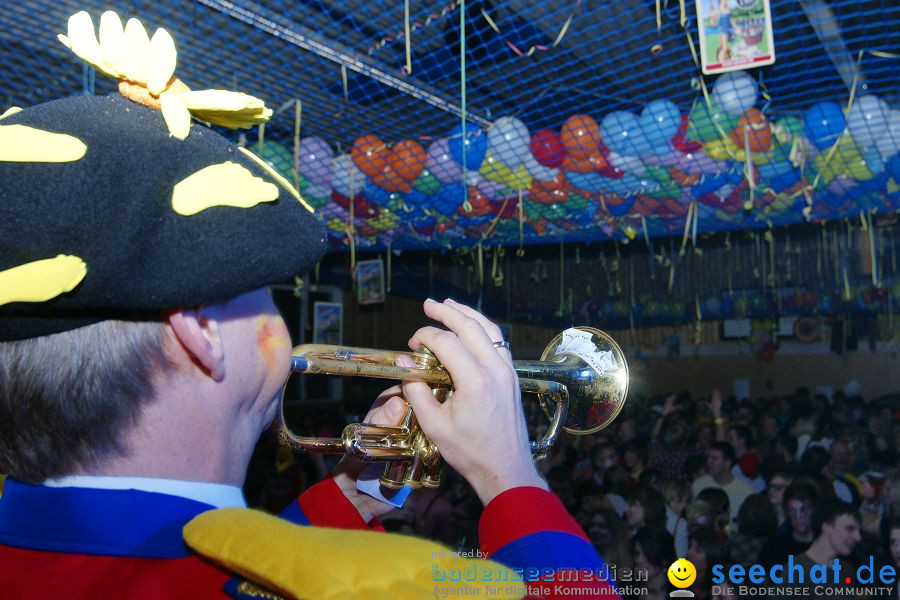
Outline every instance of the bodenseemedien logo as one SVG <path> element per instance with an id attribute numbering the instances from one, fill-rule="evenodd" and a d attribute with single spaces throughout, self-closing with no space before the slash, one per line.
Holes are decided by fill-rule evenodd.
<path id="1" fill-rule="evenodd" d="M 686 559 L 680 558 L 673 563 L 669 568 L 667 572 L 668 578 L 671 584 L 678 589 L 670 593 L 669 597 L 694 597 L 694 593 L 686 589 L 696 580 L 696 569 L 692 563 Z"/>

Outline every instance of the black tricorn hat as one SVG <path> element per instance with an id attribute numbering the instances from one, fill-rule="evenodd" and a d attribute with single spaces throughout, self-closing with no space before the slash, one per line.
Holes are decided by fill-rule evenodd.
<path id="1" fill-rule="evenodd" d="M 326 231 L 288 182 L 257 158 L 205 126 L 193 124 L 186 139 L 171 137 L 161 112 L 115 95 L 79 96 L 50 102 L 0 117 L 0 341 L 23 339 L 64 331 L 109 318 L 144 318 L 168 309 L 223 301 L 250 290 L 289 279 L 311 267 L 325 251 Z"/>

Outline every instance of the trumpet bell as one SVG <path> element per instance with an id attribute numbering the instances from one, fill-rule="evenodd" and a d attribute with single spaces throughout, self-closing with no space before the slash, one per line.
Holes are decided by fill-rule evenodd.
<path id="1" fill-rule="evenodd" d="M 558 334 L 546 347 L 538 364 L 546 365 L 556 363 L 560 367 L 543 369 L 543 373 L 519 373 L 528 377 L 540 377 L 551 378 L 565 385 L 568 391 L 568 407 L 563 430 L 575 434 L 589 434 L 602 430 L 613 422 L 625 404 L 629 383 L 628 366 L 622 349 L 608 334 L 595 328 L 584 326 L 578 326 Z M 548 417 L 552 415 L 552 404 L 546 395 L 538 394 L 541 405 Z"/>

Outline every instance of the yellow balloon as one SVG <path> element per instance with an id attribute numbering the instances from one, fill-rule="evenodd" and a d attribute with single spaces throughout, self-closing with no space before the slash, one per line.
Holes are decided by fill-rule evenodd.
<path id="1" fill-rule="evenodd" d="M 738 151 L 738 148 L 731 139 L 727 140 L 717 139 L 707 143 L 704 147 L 704 149 L 708 156 L 713 159 L 719 161 L 726 160 L 737 155 Z"/>
<path id="2" fill-rule="evenodd" d="M 514 173 L 511 173 L 510 177 L 504 182 L 507 186 L 517 191 L 530 189 L 533 178 L 524 166 L 520 166 Z"/>
<path id="3" fill-rule="evenodd" d="M 821 175 L 821 179 L 825 184 L 829 183 L 839 175 L 844 174 L 858 180 L 868 180 L 875 176 L 868 167 L 855 143 L 851 138 L 844 136 L 840 140 L 830 160 L 826 161 L 831 150 L 826 150 L 816 157 L 813 164 Z"/>
<path id="4" fill-rule="evenodd" d="M 500 183 L 504 183 L 512 176 L 512 172 L 506 165 L 501 162 L 488 151 L 479 170 L 480 174 L 487 179 Z"/>

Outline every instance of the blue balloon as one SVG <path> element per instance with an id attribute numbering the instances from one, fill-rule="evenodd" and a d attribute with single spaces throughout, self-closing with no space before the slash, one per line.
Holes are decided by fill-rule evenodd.
<path id="1" fill-rule="evenodd" d="M 730 182 L 730 176 L 728 172 L 723 172 L 716 175 L 710 174 L 702 176 L 698 182 L 690 188 L 691 194 L 695 197 L 699 198 L 707 194 L 712 193 Z"/>
<path id="2" fill-rule="evenodd" d="M 391 192 L 385 190 L 377 186 L 372 180 L 366 177 L 363 190 L 363 194 L 368 201 L 382 207 L 386 206 L 390 200 L 390 196 Z"/>
<path id="3" fill-rule="evenodd" d="M 846 125 L 846 119 L 839 105 L 831 102 L 822 102 L 811 107 L 804 116 L 804 124 L 808 139 L 820 150 L 830 148 L 837 140 Z"/>
<path id="4" fill-rule="evenodd" d="M 896 183 L 900 184 L 900 153 L 894 155 L 887 163 L 885 171 L 894 179 Z"/>
<path id="5" fill-rule="evenodd" d="M 761 180 L 767 183 L 777 194 L 795 185 L 800 181 L 801 177 L 799 170 L 795 169 L 789 161 L 780 161 L 758 166 L 758 170 Z"/>
<path id="6" fill-rule="evenodd" d="M 885 169 L 885 163 L 879 151 L 873 146 L 871 146 L 862 152 L 862 156 L 866 164 L 866 167 L 875 175 L 881 174 Z"/>
<path id="7" fill-rule="evenodd" d="M 633 174 L 626 174 L 620 178 L 613 178 L 601 177 L 601 185 L 602 191 L 615 194 L 619 196 L 624 196 L 636 193 L 642 190 L 643 186 L 641 180 Z"/>
<path id="8" fill-rule="evenodd" d="M 884 191 L 886 187 L 888 179 L 890 178 L 886 171 L 883 170 L 874 177 L 867 180 L 858 180 L 857 183 L 858 188 L 863 192 L 877 192 Z"/>
<path id="9" fill-rule="evenodd" d="M 453 215 L 458 207 L 463 204 L 465 196 L 465 188 L 459 181 L 454 183 L 444 184 L 435 196 L 431 197 L 430 202 L 437 211 L 445 215 Z"/>
<path id="10" fill-rule="evenodd" d="M 606 203 L 606 206 L 611 215 L 617 217 L 623 216 L 630 212 L 636 200 L 635 194 L 624 198 L 621 204 Z"/>
<path id="11" fill-rule="evenodd" d="M 668 100 L 654 100 L 647 105 L 642 112 L 639 121 L 642 134 L 649 147 L 649 152 L 657 156 L 667 156 L 671 151 L 670 141 L 677 134 L 681 121 L 681 115 L 676 105 Z"/>
<path id="12" fill-rule="evenodd" d="M 616 152 L 623 155 L 637 155 L 642 153 L 646 154 L 649 149 L 649 144 L 642 134 L 641 127 L 638 117 L 628 111 L 615 111 L 606 115 L 601 122 L 601 132 L 602 138 L 607 147 Z"/>
<path id="13" fill-rule="evenodd" d="M 451 156 L 458 164 L 463 165 L 463 149 L 465 145 L 466 170 L 477 171 L 482 164 L 488 148 L 488 135 L 476 125 L 466 125 L 466 144 L 463 143 L 462 126 L 457 126 L 448 134 L 448 145 Z"/>
<path id="14" fill-rule="evenodd" d="M 592 193 L 599 193 L 605 189 L 602 186 L 602 180 L 606 179 L 597 172 L 579 173 L 565 171 L 566 178 L 575 189 L 581 190 Z"/>

